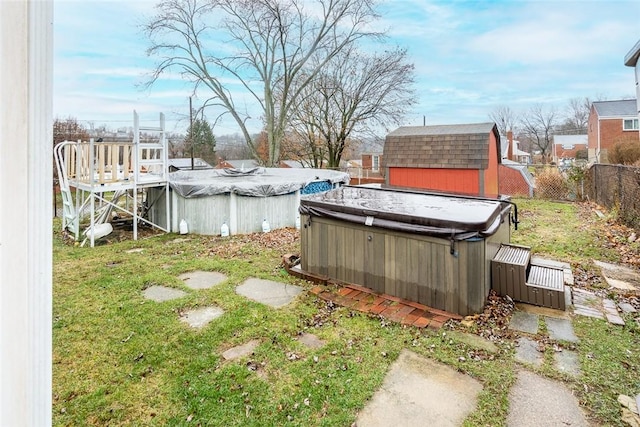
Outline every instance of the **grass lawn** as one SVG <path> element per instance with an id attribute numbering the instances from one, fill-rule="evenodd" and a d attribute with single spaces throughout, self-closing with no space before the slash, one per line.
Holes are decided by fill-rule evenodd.
<path id="1" fill-rule="evenodd" d="M 299 253 L 298 233 L 293 230 L 227 238 L 196 236 L 160 235 L 135 241 L 127 240 L 83 248 L 64 244 L 59 232 L 60 222 L 54 221 L 53 394 L 54 425 L 158 425 L 265 426 L 288 425 L 311 426 L 349 426 L 383 380 L 386 370 L 404 347 L 447 364 L 479 380 L 484 386 L 477 410 L 466 420 L 465 425 L 504 425 L 508 409 L 508 389 L 515 382 L 514 341 L 497 333 L 498 354 L 489 354 L 447 335 L 447 331 L 460 325 L 447 325 L 440 331 L 404 327 L 340 307 L 334 307 L 305 292 L 290 305 L 280 309 L 266 307 L 236 294 L 234 288 L 249 277 L 283 281 L 309 289 L 312 285 L 287 275 L 280 263 L 284 253 Z M 640 329 L 630 317 L 625 328 L 590 319 L 574 318 L 574 326 L 581 341 L 577 346 L 584 374 L 577 380 L 557 374 L 546 364 L 539 373 L 564 381 L 572 388 L 591 417 L 604 425 L 621 425 L 617 394 L 640 394 Z M 619 261 L 621 251 L 604 236 L 609 223 L 580 205 L 518 200 L 521 224 L 512 234 L 512 242 L 532 246 L 536 253 L 569 262 L 582 271 L 593 271 L 592 259 Z M 209 290 L 190 290 L 176 276 L 194 270 L 218 271 L 228 276 L 228 281 Z M 183 310 L 212 305 L 223 308 L 225 314 L 201 330 L 193 330 L 178 319 Z M 156 284 L 184 290 L 186 297 L 159 303 L 143 299 L 142 290 Z M 251 356 L 228 362 L 220 356 L 226 349 L 257 339 L 260 343 Z M 321 349 L 309 349 L 295 339 L 303 332 L 311 332 L 327 343 Z M 626 253 L 638 251 L 638 246 L 626 245 Z"/>

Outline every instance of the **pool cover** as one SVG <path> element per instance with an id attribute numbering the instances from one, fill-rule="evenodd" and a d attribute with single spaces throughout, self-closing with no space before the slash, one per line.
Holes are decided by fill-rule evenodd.
<path id="1" fill-rule="evenodd" d="M 301 200 L 300 213 L 318 217 L 327 217 L 344 221 L 393 230 L 451 238 L 458 240 L 489 236 L 495 233 L 510 211 L 510 204 L 497 200 L 489 200 L 441 194 L 431 194 L 364 187 L 346 186 L 325 193 L 308 196 Z"/>
<path id="2" fill-rule="evenodd" d="M 233 193 L 244 196 L 262 197 L 288 194 L 304 188 L 312 183 L 325 182 L 332 184 L 349 184 L 349 174 L 331 170 L 304 168 L 253 168 L 248 170 L 232 169 L 222 169 L 178 171 L 169 174 L 170 187 L 185 198 L 203 197 L 227 193 Z"/>

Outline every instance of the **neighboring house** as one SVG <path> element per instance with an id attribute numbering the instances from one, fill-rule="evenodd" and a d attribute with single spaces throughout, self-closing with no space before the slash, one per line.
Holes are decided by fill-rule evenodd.
<path id="1" fill-rule="evenodd" d="M 561 159 L 576 159 L 578 151 L 588 149 L 588 135 L 554 135 L 553 140 L 553 147 L 552 152 L 553 160 L 557 165 Z"/>
<path id="2" fill-rule="evenodd" d="M 625 55 L 624 62 L 626 66 L 633 67 L 635 70 L 636 97 L 637 107 L 637 115 L 640 119 L 640 40 L 639 40 L 630 51 Z"/>
<path id="3" fill-rule="evenodd" d="M 383 153 L 365 153 L 361 155 L 361 161 L 363 170 L 367 170 L 374 175 L 381 176 L 380 172 L 381 172 Z"/>
<path id="4" fill-rule="evenodd" d="M 280 163 L 279 167 L 282 168 L 306 168 L 310 167 L 308 164 L 302 161 L 296 160 L 281 160 Z"/>
<path id="5" fill-rule="evenodd" d="M 588 126 L 588 156 L 589 162 L 605 163 L 608 161 L 607 156 L 607 151 L 618 142 L 628 140 L 640 141 L 640 131 L 638 112 L 638 108 L 636 99 L 631 99 L 627 100 L 603 101 L 592 102 Z"/>
<path id="6" fill-rule="evenodd" d="M 518 140 L 514 140 L 512 132 L 508 131 L 506 136 L 502 135 L 500 138 L 501 144 L 501 159 L 508 159 L 519 163 L 526 164 L 531 164 L 531 154 L 527 152 L 520 150 L 519 147 L 520 142 Z"/>
<path id="7" fill-rule="evenodd" d="M 372 154 L 363 154 L 360 159 L 346 161 L 343 166 L 342 170 L 346 171 L 351 176 L 351 184 L 355 185 L 372 184 L 380 184 L 385 183 L 381 173 L 382 171 L 382 167 L 380 163 L 376 163 L 379 165 L 375 171 L 372 166 L 373 164 Z M 375 154 L 378 158 L 377 162 L 381 162 L 382 154 Z"/>
<path id="8" fill-rule="evenodd" d="M 247 170 L 255 168 L 260 166 L 257 161 L 252 159 L 232 160 L 225 160 L 221 159 L 216 167 L 216 168 L 220 169 L 229 168 L 234 169 Z"/>
<path id="9" fill-rule="evenodd" d="M 192 165 L 191 158 L 175 158 L 168 160 L 169 171 L 172 172 L 180 170 L 192 170 Z M 195 170 L 210 169 L 214 169 L 211 165 L 202 159 L 198 158 L 193 158 L 193 167 Z"/>
<path id="10" fill-rule="evenodd" d="M 386 184 L 392 186 L 418 188 L 446 192 L 461 193 L 480 196 L 495 196 L 499 195 L 498 176 L 498 166 L 501 162 L 500 137 L 495 123 L 478 123 L 449 125 L 400 127 L 387 135 L 384 146 L 385 180 Z"/>

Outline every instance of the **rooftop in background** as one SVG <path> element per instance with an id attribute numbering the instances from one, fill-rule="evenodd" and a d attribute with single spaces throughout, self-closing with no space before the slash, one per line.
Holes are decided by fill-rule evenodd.
<path id="1" fill-rule="evenodd" d="M 168 160 L 170 170 L 190 170 L 192 166 L 191 158 L 175 158 Z M 193 161 L 194 165 L 194 169 L 198 170 L 205 169 L 213 169 L 213 166 L 208 163 L 200 158 L 194 158 Z"/>
<path id="2" fill-rule="evenodd" d="M 247 170 L 255 168 L 260 166 L 256 160 L 252 159 L 243 159 L 239 160 L 225 160 L 221 162 L 225 165 L 222 167 L 229 167 L 230 164 L 232 168 L 243 170 Z"/>
<path id="3" fill-rule="evenodd" d="M 633 47 L 627 54 L 624 59 L 624 62 L 626 66 L 635 67 L 640 57 L 640 40 L 638 40 L 638 41 Z"/>
<path id="4" fill-rule="evenodd" d="M 636 99 L 626 99 L 624 100 L 600 101 L 596 101 L 592 104 L 600 118 L 615 117 L 615 118 L 629 116 L 637 117 L 637 108 Z"/>
<path id="5" fill-rule="evenodd" d="M 588 135 L 554 135 L 553 140 L 554 144 L 566 146 L 574 146 L 580 144 L 587 145 L 588 141 Z"/>

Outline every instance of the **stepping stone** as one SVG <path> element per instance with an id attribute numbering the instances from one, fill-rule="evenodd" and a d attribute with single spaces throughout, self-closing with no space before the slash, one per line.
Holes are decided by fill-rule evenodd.
<path id="1" fill-rule="evenodd" d="M 536 367 L 540 367 L 543 363 L 544 355 L 542 352 L 538 351 L 538 343 L 535 341 L 528 338 L 518 338 L 518 344 L 519 344 L 516 348 L 515 359 L 519 362 L 525 364 L 530 364 Z"/>
<path id="2" fill-rule="evenodd" d="M 572 289 L 574 312 L 575 314 L 600 319 L 605 319 L 601 309 L 602 305 L 601 298 L 600 298 L 592 292 L 576 288 Z"/>
<path id="3" fill-rule="evenodd" d="M 183 280 L 186 286 L 192 289 L 207 289 L 217 285 L 226 280 L 228 278 L 223 274 L 218 272 L 200 271 L 191 271 L 193 272 L 184 273 L 177 277 L 182 280 Z"/>
<path id="4" fill-rule="evenodd" d="M 517 310 L 532 314 L 542 315 L 544 316 L 558 318 L 567 319 L 571 319 L 570 313 L 566 311 L 544 307 L 523 303 L 516 303 Z M 569 294 L 566 291 L 565 294 Z M 570 305 L 570 303 L 566 305 Z"/>
<path id="5" fill-rule="evenodd" d="M 573 296 L 574 304 L 587 306 L 596 307 L 601 305 L 600 301 L 601 299 L 594 293 L 583 289 L 573 288 L 572 291 Z"/>
<path id="6" fill-rule="evenodd" d="M 260 340 L 252 340 L 240 346 L 233 347 L 229 349 L 222 353 L 222 357 L 226 360 L 232 360 L 247 356 L 252 354 L 257 346 L 260 344 Z"/>
<path id="7" fill-rule="evenodd" d="M 578 377 L 581 373 L 579 360 L 578 355 L 575 351 L 567 350 L 562 350 L 564 351 L 554 353 L 555 368 L 559 371 L 568 374 L 574 377 Z"/>
<path id="8" fill-rule="evenodd" d="M 544 318 L 550 338 L 554 340 L 558 340 L 567 341 L 575 343 L 579 342 L 578 338 L 575 334 L 571 321 L 566 319 L 559 319 L 545 316 Z"/>
<path id="9" fill-rule="evenodd" d="M 618 289 L 622 290 L 635 291 L 637 288 L 633 285 L 625 281 L 612 278 L 605 276 L 604 276 L 606 281 L 609 286 Z"/>
<path id="10" fill-rule="evenodd" d="M 569 389 L 562 383 L 544 378 L 528 371 L 523 370 L 518 373 L 517 381 L 509 393 L 509 412 L 506 425 L 510 427 L 551 427 L 560 426 L 583 427 L 589 426 L 584 414 L 580 408 L 577 399 Z"/>
<path id="11" fill-rule="evenodd" d="M 303 292 L 303 288 L 295 285 L 291 285 L 278 282 L 254 278 L 249 278 L 236 288 L 236 293 L 257 302 L 277 308 L 287 305 L 298 295 Z"/>
<path id="12" fill-rule="evenodd" d="M 633 269 L 623 266 L 599 261 L 594 261 L 594 264 L 600 267 L 603 276 L 608 284 L 619 289 L 630 290 L 640 289 L 640 273 L 639 273 Z"/>
<path id="13" fill-rule="evenodd" d="M 476 409 L 478 393 L 484 388 L 478 381 L 453 369 L 448 366 L 434 361 L 407 350 L 402 350 L 397 360 L 393 363 L 382 384 L 364 409 L 360 412 L 355 423 L 359 427 L 382 427 L 398 425 L 407 426 L 418 426 L 431 425 L 441 427 L 458 427 L 470 413 Z"/>
<path id="14" fill-rule="evenodd" d="M 497 354 L 499 350 L 495 344 L 488 340 L 484 338 L 474 334 L 466 333 L 455 331 L 448 331 L 447 336 L 457 341 L 459 341 L 472 347 L 475 349 L 483 350 L 489 353 L 493 354 Z"/>
<path id="15" fill-rule="evenodd" d="M 618 315 L 614 315 L 609 313 L 605 313 L 608 322 L 615 325 L 624 326 L 625 324 L 624 320 Z"/>
<path id="16" fill-rule="evenodd" d="M 604 310 L 606 318 L 608 322 L 616 325 L 624 326 L 625 322 L 619 314 L 617 310 L 617 305 L 613 300 L 606 298 L 608 299 L 603 299 L 602 303 Z"/>
<path id="17" fill-rule="evenodd" d="M 153 285 L 143 290 L 143 296 L 148 299 L 158 302 L 162 302 L 177 299 L 182 297 L 186 295 L 186 292 L 173 288 L 157 285 Z"/>
<path id="18" fill-rule="evenodd" d="M 213 320 L 221 316 L 224 312 L 221 308 L 217 307 L 206 307 L 202 308 L 186 311 L 181 317 L 181 321 L 185 322 L 194 328 L 201 328 L 205 326 Z"/>
<path id="19" fill-rule="evenodd" d="M 312 349 L 318 349 L 322 347 L 326 344 L 326 341 L 319 339 L 316 335 L 308 333 L 304 333 L 298 337 L 298 341 L 308 347 Z"/>
<path id="20" fill-rule="evenodd" d="M 629 303 L 625 302 L 621 302 L 623 303 L 619 303 L 618 305 L 623 312 L 628 314 L 631 313 L 636 313 L 637 311 L 634 306 Z"/>
<path id="21" fill-rule="evenodd" d="M 538 322 L 539 318 L 538 315 L 524 312 L 522 311 L 515 311 L 512 315 L 509 325 L 509 329 L 511 329 L 531 334 L 536 334 L 538 330 Z"/>
<path id="22" fill-rule="evenodd" d="M 144 250 L 144 248 L 132 248 L 134 249 L 126 250 L 125 252 L 130 254 L 135 253 L 142 253 Z"/>
<path id="23" fill-rule="evenodd" d="M 580 315 L 604 320 L 604 317 L 603 313 L 595 309 L 587 307 L 581 307 L 583 306 L 577 307 L 577 305 L 574 311 L 575 315 Z"/>

